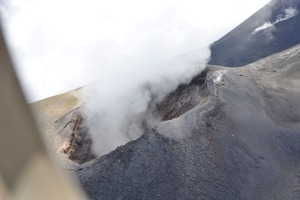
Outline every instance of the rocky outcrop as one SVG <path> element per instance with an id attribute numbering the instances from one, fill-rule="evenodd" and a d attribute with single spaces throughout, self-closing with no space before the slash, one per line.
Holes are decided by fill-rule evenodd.
<path id="1" fill-rule="evenodd" d="M 78 167 L 75 171 L 83 187 L 91 199 L 241 199 L 300 199 L 300 193 L 300 142 L 300 108 L 300 45 L 296 47 L 241 68 L 227 68 L 215 66 L 208 66 L 206 72 L 187 85 L 181 86 L 166 99 L 161 111 L 166 120 L 147 132 L 140 138 L 125 145 L 106 155 Z"/>
<path id="2" fill-rule="evenodd" d="M 84 124 L 84 119 L 82 115 L 79 111 L 75 111 L 73 112 L 72 113 L 71 118 L 65 125 L 62 130 L 58 132 L 60 136 L 63 143 L 62 146 L 59 151 L 65 155 L 72 161 L 77 162 L 75 163 L 81 164 L 91 160 L 95 157 L 94 156 L 91 149 L 92 141 L 87 128 Z"/>
<path id="3" fill-rule="evenodd" d="M 157 105 L 157 109 L 159 114 L 162 121 L 164 121 L 176 118 L 180 116 L 195 107 L 206 102 L 208 98 L 209 91 L 207 90 L 206 79 L 206 75 L 208 70 L 204 70 L 201 74 L 197 76 L 188 84 L 184 84 L 180 85 L 177 89 L 167 96 L 162 102 Z"/>
<path id="4" fill-rule="evenodd" d="M 89 161 L 94 158 L 91 148 L 92 142 L 87 129 L 84 125 L 84 118 L 81 113 L 81 107 L 84 101 L 76 97 L 80 95 L 83 89 L 81 88 L 70 92 L 45 99 L 34 103 L 30 105 L 37 123 L 39 126 L 47 148 L 55 160 L 56 159 L 65 168 L 71 167 L 74 165 L 83 163 Z"/>

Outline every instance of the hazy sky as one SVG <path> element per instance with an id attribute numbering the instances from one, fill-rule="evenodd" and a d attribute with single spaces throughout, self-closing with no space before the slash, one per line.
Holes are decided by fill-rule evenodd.
<path id="1" fill-rule="evenodd" d="M 2 0 L 0 10 L 2 15 L 2 19 L 22 84 L 25 88 L 28 101 L 34 101 L 79 87 L 99 78 L 114 76 L 113 74 L 135 69 L 126 66 L 138 66 L 143 63 L 155 63 L 182 53 L 200 48 L 208 45 L 228 32 L 268 2 L 270 0 L 211 0 L 207 1 L 195 0 L 125 0 L 111 0 L 107 1 L 99 0 Z"/>

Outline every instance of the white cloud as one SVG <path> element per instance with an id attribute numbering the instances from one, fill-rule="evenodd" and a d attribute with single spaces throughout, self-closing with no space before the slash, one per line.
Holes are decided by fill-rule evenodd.
<path id="1" fill-rule="evenodd" d="M 217 0 L 201 2 L 197 0 L 175 1 L 168 0 L 162 1 L 156 0 L 146 1 L 130 0 L 126 1 L 116 0 L 107 1 L 87 0 L 16 0 L 5 10 L 9 14 L 4 20 L 7 36 L 11 45 L 16 62 L 19 76 L 27 93 L 28 100 L 33 101 L 76 88 L 88 83 L 104 74 L 108 74 L 116 69 L 126 71 L 122 66 L 132 64 L 137 65 L 141 63 L 154 63 L 185 52 L 205 46 L 222 36 L 268 2 L 267 0 L 261 1 L 257 0 L 253 1 L 231 0 L 225 1 Z"/>

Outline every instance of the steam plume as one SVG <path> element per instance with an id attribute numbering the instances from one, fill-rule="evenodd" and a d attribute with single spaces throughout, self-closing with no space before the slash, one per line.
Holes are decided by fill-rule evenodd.
<path id="1" fill-rule="evenodd" d="M 137 138 L 144 132 L 145 128 L 153 127 L 156 123 L 160 121 L 159 115 L 155 111 L 155 104 L 159 102 L 180 84 L 189 82 L 191 78 L 203 70 L 210 57 L 210 49 L 207 47 L 174 58 L 163 62 L 151 65 L 134 66 L 130 70 L 115 74 L 102 79 L 90 86 L 91 97 L 85 105 L 84 111 L 86 116 L 86 122 L 93 139 L 94 152 L 100 155 L 107 153 L 117 147 Z M 127 65 L 126 69 L 131 68 Z"/>
<path id="2" fill-rule="evenodd" d="M 252 34 L 256 34 L 256 33 L 269 28 L 271 32 L 275 30 L 274 25 L 275 25 L 280 22 L 290 19 L 298 15 L 298 11 L 297 8 L 290 7 L 285 9 L 283 14 L 278 16 L 277 15 L 277 20 L 274 22 L 273 23 L 269 21 L 264 23 L 262 26 L 258 27 L 254 30 Z"/>

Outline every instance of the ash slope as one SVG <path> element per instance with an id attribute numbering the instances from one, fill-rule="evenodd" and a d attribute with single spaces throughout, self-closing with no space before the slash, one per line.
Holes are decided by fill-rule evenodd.
<path id="1" fill-rule="evenodd" d="M 205 94 L 206 101 L 197 105 L 178 117 L 161 123 L 137 140 L 129 143 L 102 157 L 80 166 L 75 172 L 78 176 L 82 186 L 91 199 L 220 199 L 261 199 L 300 199 L 300 55 L 300 45 L 241 68 L 228 68 L 213 66 L 208 66 L 205 76 L 207 81 L 199 81 L 198 90 L 208 90 L 199 94 Z M 192 95 L 192 99 L 200 96 Z"/>
<path id="2" fill-rule="evenodd" d="M 300 0 L 272 0 L 272 1 L 249 18 L 237 27 L 231 31 L 219 40 L 213 43 L 211 47 L 212 54 L 210 64 L 224 66 L 233 67 L 246 65 L 265 57 L 280 52 L 300 43 L 300 13 Z M 267 22 L 274 23 L 274 25 L 260 31 L 254 34 L 255 29 Z M 293 9 L 296 15 L 286 20 L 281 20 L 290 14 Z M 277 23 L 273 22 L 279 21 Z"/>

